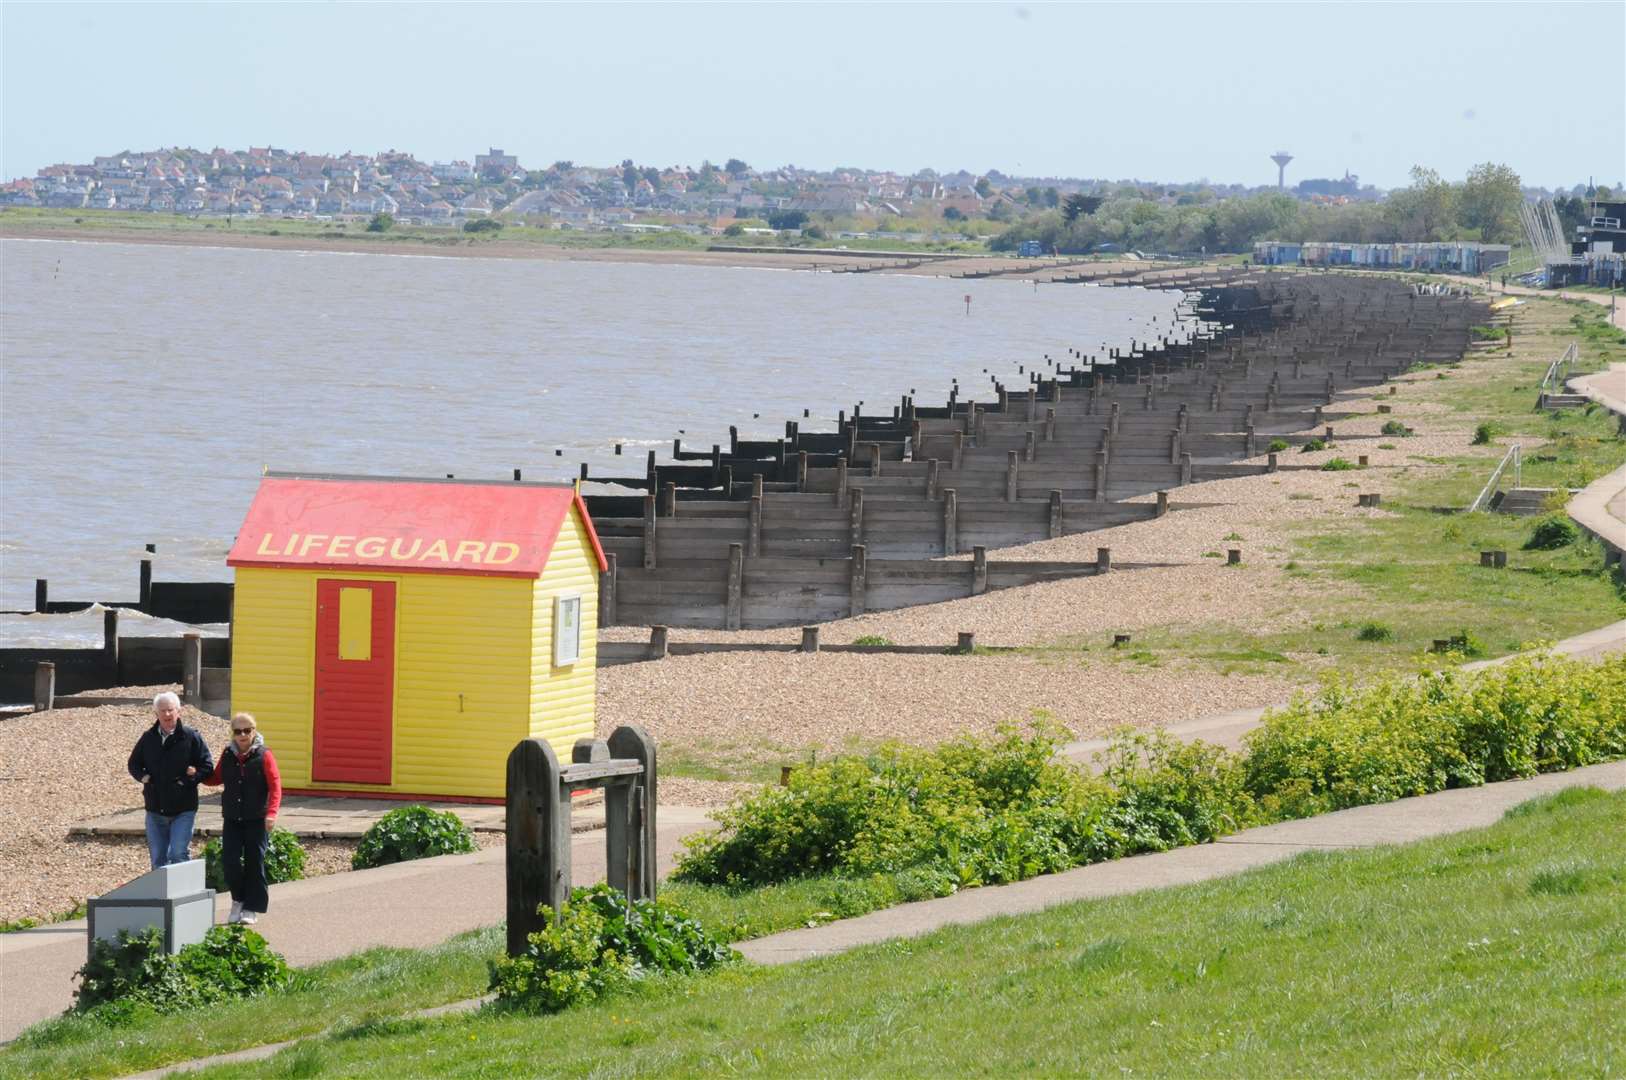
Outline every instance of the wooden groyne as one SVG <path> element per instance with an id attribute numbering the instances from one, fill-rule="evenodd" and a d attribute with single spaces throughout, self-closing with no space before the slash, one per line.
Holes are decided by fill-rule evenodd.
<path id="1" fill-rule="evenodd" d="M 643 494 L 587 496 L 611 565 L 601 584 L 600 623 L 727 628 L 763 628 L 816 622 L 1112 569 L 1109 552 L 1093 562 L 1038 564 L 987 558 L 989 550 L 1146 519 L 1183 507 L 1170 496 L 1182 484 L 1271 471 L 1277 463 L 1247 464 L 1276 439 L 1294 446 L 1331 433 L 1337 394 L 1382 383 L 1418 363 L 1458 359 L 1469 346 L 1469 327 L 1485 318 L 1482 304 L 1459 297 L 1421 297 L 1396 282 L 1226 269 L 1183 274 L 1201 293 L 1195 311 L 1203 320 L 1189 341 L 1166 338 L 1030 375 L 1019 393 L 997 384 L 987 401 L 961 400 L 955 388 L 944 406 L 926 407 L 905 395 L 887 417 L 842 412 L 836 432 L 804 432 L 791 420 L 782 440 L 740 440 L 701 453 L 674 445 L 673 465 L 649 457 L 644 477 L 582 477 L 641 490 Z M 941 558 L 971 552 L 971 563 Z M 1124 502 L 1155 492 L 1155 502 Z"/>

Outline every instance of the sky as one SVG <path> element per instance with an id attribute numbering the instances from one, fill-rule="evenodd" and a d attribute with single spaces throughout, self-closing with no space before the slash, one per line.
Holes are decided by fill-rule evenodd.
<path id="1" fill-rule="evenodd" d="M 753 166 L 1000 172 L 1013 175 L 1264 184 L 1276 181 L 1272 152 L 1292 152 L 1287 181 L 1352 173 L 1380 187 L 1402 186 L 1417 163 L 1457 180 L 1486 160 L 1511 165 L 1530 186 L 1617 183 L 1626 173 L 1626 3 L 1488 3 L 780 4 L 271 4 L 29 3 L 0 0 L 0 173 L 5 180 L 127 149 L 271 146 L 324 153 L 402 150 L 428 161 L 464 159 L 498 146 L 535 169 L 565 158 L 583 164 L 697 165 L 739 157 Z"/>

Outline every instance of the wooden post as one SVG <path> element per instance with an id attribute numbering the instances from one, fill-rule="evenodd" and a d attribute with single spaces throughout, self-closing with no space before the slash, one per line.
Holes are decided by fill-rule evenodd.
<path id="1" fill-rule="evenodd" d="M 1108 428 L 1109 432 L 1113 434 L 1117 433 L 1119 429 L 1120 407 L 1118 402 L 1114 401 L 1111 405 Z"/>
<path id="2" fill-rule="evenodd" d="M 1166 490 L 1160 490 L 1156 492 L 1156 505 L 1155 516 L 1160 518 L 1167 515 L 1169 503 L 1169 492 Z"/>
<path id="3" fill-rule="evenodd" d="M 551 746 L 542 739 L 522 739 L 506 759 L 506 950 L 509 956 L 520 956 L 527 948 L 529 934 L 545 929 L 548 919 L 539 912 L 544 905 L 558 912 L 568 896 L 570 836 L 567 830 L 561 837 L 560 766 Z"/>
<path id="4" fill-rule="evenodd" d="M 803 626 L 800 648 L 801 653 L 818 653 L 820 649 L 820 626 Z"/>
<path id="5" fill-rule="evenodd" d="M 1241 563 L 1242 559 L 1242 553 L 1240 549 L 1232 548 L 1227 550 L 1227 565 L 1237 565 Z"/>
<path id="6" fill-rule="evenodd" d="M 725 622 L 725 630 L 739 630 L 741 623 L 743 571 L 743 546 L 738 543 L 730 543 L 728 547 L 728 559 Z"/>
<path id="7" fill-rule="evenodd" d="M 1498 569 L 1506 568 L 1507 562 L 1507 552 L 1504 550 L 1497 550 L 1493 552 L 1494 560 L 1494 567 Z"/>
<path id="8" fill-rule="evenodd" d="M 954 471 L 960 471 L 964 448 L 964 432 L 956 431 L 953 435 L 950 469 Z"/>
<path id="9" fill-rule="evenodd" d="M 144 612 L 149 611 L 151 604 L 152 566 L 152 559 L 146 557 L 140 561 L 139 575 L 138 608 Z M 150 555 L 155 553 L 157 545 L 150 543 L 145 545 L 146 552 Z"/>
<path id="10" fill-rule="evenodd" d="M 758 494 L 749 499 L 747 550 L 747 554 L 752 557 L 757 557 L 761 555 L 761 537 L 763 506 L 763 498 Z"/>
<path id="11" fill-rule="evenodd" d="M 957 512 L 956 490 L 952 488 L 943 489 L 943 534 L 944 554 L 951 555 L 958 553 Z"/>
<path id="12" fill-rule="evenodd" d="M 957 636 L 956 652 L 963 654 L 971 654 L 975 648 L 975 632 L 959 632 Z"/>
<path id="13" fill-rule="evenodd" d="M 1278 459 L 1278 455 L 1273 452 L 1267 455 L 1267 471 L 1271 473 L 1277 472 L 1279 468 Z"/>
<path id="14" fill-rule="evenodd" d="M 808 472 L 808 451 L 798 451 L 797 468 L 797 490 L 801 492 L 807 490 Z"/>
<path id="15" fill-rule="evenodd" d="M 1037 392 L 1035 388 L 1030 386 L 1027 392 L 1027 397 L 1025 415 L 1026 421 L 1030 423 L 1034 421 L 1036 417 L 1037 401 Z"/>
<path id="16" fill-rule="evenodd" d="M 1106 496 L 1108 461 L 1108 452 L 1104 449 L 1099 449 L 1096 455 L 1093 497 L 1093 501 L 1098 502 L 1105 501 Z"/>
<path id="17" fill-rule="evenodd" d="M 643 569 L 655 569 L 657 565 L 657 517 L 655 496 L 651 493 L 644 497 L 643 554 Z"/>
<path id="18" fill-rule="evenodd" d="M 1005 500 L 1012 503 L 1017 500 L 1019 476 L 1019 456 L 1017 451 L 1008 451 Z"/>
<path id="19" fill-rule="evenodd" d="M 1358 466 L 1364 468 L 1369 465 L 1369 455 L 1358 455 Z"/>
<path id="20" fill-rule="evenodd" d="M 182 664 L 182 700 L 190 704 L 197 705 L 201 702 L 202 639 L 198 632 L 189 632 L 183 635 L 181 644 Z"/>
<path id="21" fill-rule="evenodd" d="M 864 489 L 860 488 L 854 488 L 851 493 L 849 532 L 850 532 L 849 545 L 863 544 Z"/>
<path id="22" fill-rule="evenodd" d="M 987 591 L 988 574 L 986 548 L 982 546 L 973 546 L 971 596 L 981 595 Z"/>
<path id="23" fill-rule="evenodd" d="M 1108 547 L 1098 547 L 1096 561 L 1096 572 L 1098 575 L 1108 573 L 1111 569 L 1111 549 Z"/>
<path id="24" fill-rule="evenodd" d="M 928 499 L 936 498 L 939 481 L 939 462 L 937 458 L 928 459 L 926 474 L 926 489 L 925 494 Z"/>
<path id="25" fill-rule="evenodd" d="M 1061 537 L 1064 533 L 1062 491 L 1058 490 L 1051 490 L 1049 494 L 1049 521 L 1048 536 L 1052 539 Z"/>
<path id="26" fill-rule="evenodd" d="M 607 568 L 600 576 L 600 587 L 598 621 L 600 627 L 616 625 L 617 557 L 615 553 L 606 553 Z"/>
<path id="27" fill-rule="evenodd" d="M 850 616 L 857 616 L 865 612 L 865 594 L 867 574 L 866 557 L 866 549 L 863 544 L 853 545 L 851 551 L 850 574 Z"/>
<path id="28" fill-rule="evenodd" d="M 1181 433 L 1177 428 L 1171 432 L 1171 439 L 1170 464 L 1178 464 L 1182 446 L 1182 438 Z"/>
<path id="29" fill-rule="evenodd" d="M 117 677 L 119 664 L 119 648 L 118 631 L 120 614 L 118 608 L 110 608 L 104 611 L 103 630 L 103 661 L 110 675 Z"/>
<path id="30" fill-rule="evenodd" d="M 664 625 L 653 625 L 650 629 L 650 638 L 648 646 L 648 660 L 662 660 L 668 656 L 669 628 Z"/>
<path id="31" fill-rule="evenodd" d="M 1494 552 L 1490 550 L 1485 550 L 1480 552 L 1480 566 L 1484 568 L 1492 568 L 1494 565 Z"/>
<path id="32" fill-rule="evenodd" d="M 1053 407 L 1046 410 L 1046 415 L 1044 437 L 1045 441 L 1050 442 L 1055 440 L 1056 418 L 1056 411 Z"/>
<path id="33" fill-rule="evenodd" d="M 54 705 L 55 683 L 55 662 L 40 661 L 35 663 L 34 694 L 34 712 L 50 711 Z"/>
<path id="34" fill-rule="evenodd" d="M 1256 455 L 1256 434 L 1254 425 L 1250 424 L 1245 427 L 1244 456 L 1250 458 Z"/>
<path id="35" fill-rule="evenodd" d="M 665 509 L 665 516 L 671 517 L 675 517 L 677 505 L 676 486 L 674 482 L 668 482 L 664 487 Z"/>
<path id="36" fill-rule="evenodd" d="M 837 458 L 836 469 L 836 482 L 835 501 L 837 505 L 844 505 L 848 494 L 848 462 L 845 456 Z"/>
<path id="37" fill-rule="evenodd" d="M 612 731 L 607 741 L 611 758 L 638 760 L 642 766 L 642 773 L 636 783 L 605 785 L 607 880 L 613 887 L 623 890 L 630 900 L 655 900 L 657 885 L 657 839 L 658 769 L 656 744 L 640 725 L 623 725 Z"/>
<path id="38" fill-rule="evenodd" d="M 1181 457 L 1180 466 L 1180 483 L 1183 485 L 1189 485 L 1192 481 L 1192 456 L 1188 453 L 1183 453 Z"/>
<path id="39" fill-rule="evenodd" d="M 1025 434 L 1025 442 L 1023 454 L 1023 461 L 1032 462 L 1036 459 L 1036 433 L 1030 429 Z"/>
<path id="40" fill-rule="evenodd" d="M 41 578 L 35 580 L 35 613 L 45 613 L 48 609 L 48 579 Z"/>
<path id="41" fill-rule="evenodd" d="M 881 474 L 881 465 L 880 444 L 876 442 L 866 443 L 869 453 L 869 476 L 878 478 Z"/>

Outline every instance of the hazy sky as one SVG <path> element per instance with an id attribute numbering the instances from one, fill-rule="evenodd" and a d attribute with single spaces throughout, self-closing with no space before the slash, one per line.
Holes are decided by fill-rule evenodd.
<path id="1" fill-rule="evenodd" d="M 1458 179 L 1476 162 L 1507 162 L 1531 185 L 1616 182 L 1626 173 L 1626 3 L 951 4 L 79 4 L 0 2 L 4 92 L 0 171 L 9 180 L 51 163 L 167 145 L 273 146 L 322 152 L 407 150 L 426 160 L 466 159 L 497 145 L 537 168 L 562 158 L 584 163 L 690 164 L 739 157 L 754 165 L 1000 171 L 1012 174 L 1273 183 L 1273 151 L 1293 152 L 1288 179 L 1356 173 L 1366 182 L 1395 187 L 1418 162 Z"/>

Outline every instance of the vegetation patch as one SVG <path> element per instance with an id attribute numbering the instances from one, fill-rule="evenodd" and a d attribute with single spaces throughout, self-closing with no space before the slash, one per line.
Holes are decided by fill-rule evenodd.
<path id="1" fill-rule="evenodd" d="M 461 819 L 452 811 L 437 812 L 419 803 L 385 813 L 363 836 L 352 858 L 352 868 L 358 870 L 440 855 L 473 852 L 477 847 L 472 835 Z"/>
<path id="2" fill-rule="evenodd" d="M 1554 550 L 1574 544 L 1579 537 L 1579 530 L 1567 516 L 1559 513 L 1553 513 L 1544 516 L 1536 521 L 1529 537 L 1523 546 L 1525 550 L 1542 551 Z"/>
<path id="3" fill-rule="evenodd" d="M 143 1014 L 178 1012 L 230 998 L 253 996 L 282 988 L 289 982 L 289 968 L 281 956 L 268 948 L 263 938 L 244 924 L 235 924 L 210 928 L 202 942 L 186 946 L 173 956 L 165 950 L 163 929 L 155 926 L 133 934 L 121 930 L 115 942 L 99 939 L 92 942 L 89 959 L 79 972 L 74 1009 L 80 1013 L 95 1011 L 99 1020 L 114 1027 L 138 1018 Z"/>
<path id="4" fill-rule="evenodd" d="M 294 833 L 283 828 L 273 828 L 269 835 L 264 865 L 267 884 L 275 884 L 302 879 L 307 858 L 305 850 Z M 222 860 L 222 840 L 216 836 L 206 843 L 203 853 L 207 883 L 209 887 L 219 892 L 228 891 Z"/>
<path id="5" fill-rule="evenodd" d="M 1301 448 L 1301 452 L 1306 453 L 1320 451 L 1327 449 L 1328 444 L 1322 438 L 1316 437 L 1307 441 Z"/>
<path id="6" fill-rule="evenodd" d="M 1413 430 L 1397 420 L 1385 421 L 1380 430 L 1380 434 L 1388 436 L 1408 437 L 1414 434 Z"/>
<path id="7" fill-rule="evenodd" d="M 864 635 L 854 639 L 852 643 L 857 646 L 880 647 L 886 647 L 894 644 L 890 639 L 882 635 L 875 635 Z"/>
<path id="8" fill-rule="evenodd" d="M 1341 457 L 1335 457 L 1330 459 L 1321 466 L 1321 471 L 1349 471 L 1357 468 L 1357 465 Z"/>

